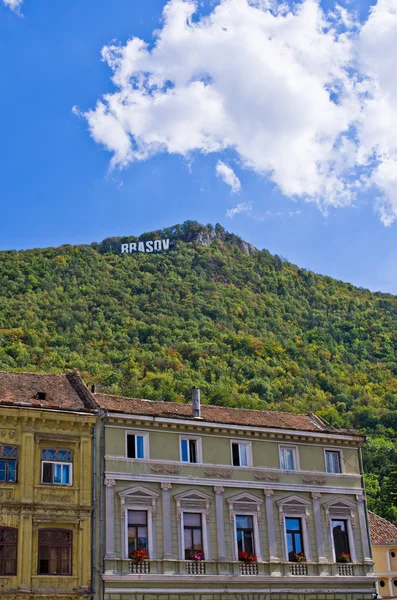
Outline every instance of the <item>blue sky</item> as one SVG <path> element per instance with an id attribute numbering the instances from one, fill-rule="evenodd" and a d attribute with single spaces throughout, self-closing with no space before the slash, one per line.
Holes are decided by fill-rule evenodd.
<path id="1" fill-rule="evenodd" d="M 397 293 L 397 252 L 393 164 L 397 150 L 386 136 L 388 127 L 393 134 L 394 113 L 390 112 L 386 127 L 377 117 L 395 109 L 396 89 L 389 85 L 387 56 L 393 56 L 393 47 L 384 45 L 374 65 L 372 48 L 378 31 L 386 41 L 397 31 L 392 0 L 379 4 L 379 21 L 368 19 L 368 3 L 355 5 L 356 14 L 350 20 L 344 15 L 335 26 L 334 40 L 318 32 L 318 15 L 310 4 L 306 13 L 289 20 L 293 29 L 283 32 L 285 16 L 265 20 L 256 31 L 260 9 L 243 0 L 223 0 L 233 8 L 232 13 L 215 14 L 216 2 L 202 2 L 188 25 L 191 29 L 201 22 L 200 33 L 176 30 L 185 1 L 173 0 L 175 12 L 168 19 L 168 30 L 162 16 L 165 0 L 24 0 L 19 16 L 0 0 L 0 197 L 2 216 L 0 223 L 0 249 L 20 249 L 99 241 L 111 235 L 137 234 L 192 219 L 205 223 L 220 223 L 253 244 L 283 256 L 303 267 L 375 290 Z M 135 55 L 109 50 L 101 61 L 101 50 L 116 40 L 122 50 L 133 36 L 149 43 L 148 49 Z M 283 36 L 288 34 L 290 71 L 285 72 L 284 58 L 269 46 L 262 52 L 261 34 L 284 44 Z M 311 57 L 298 34 L 300 19 L 313 24 L 307 35 L 317 49 Z M 158 79 L 132 86 L 122 70 L 133 65 L 134 75 L 145 72 Z M 244 34 L 258 40 L 241 59 L 237 44 L 244 44 Z M 348 53 L 356 54 L 349 44 L 364 53 L 359 66 L 351 65 Z M 359 72 L 366 90 L 351 90 Z M 242 11 L 237 23 L 232 19 L 236 7 Z M 290 101 L 291 90 L 297 88 L 297 101 Z M 192 91 L 192 80 L 206 83 Z M 153 49 L 160 38 L 162 45 L 156 56 Z M 362 98 L 371 95 L 372 102 L 364 106 Z M 137 103 L 144 103 L 137 121 Z M 112 113 L 109 102 L 120 103 Z M 119 92 L 124 93 L 121 109 Z M 358 126 L 355 111 L 361 115 Z M 105 108 L 100 113 L 97 101 Z"/>

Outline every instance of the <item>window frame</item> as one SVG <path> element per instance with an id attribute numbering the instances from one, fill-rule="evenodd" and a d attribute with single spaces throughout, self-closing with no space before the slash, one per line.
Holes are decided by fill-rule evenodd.
<path id="1" fill-rule="evenodd" d="M 41 478 L 40 485 L 51 485 L 67 487 L 73 487 L 73 462 L 67 462 L 55 461 L 45 460 L 41 459 Z M 65 466 L 69 466 L 69 477 L 70 483 L 58 483 L 53 481 L 51 482 L 43 482 L 44 468 L 44 464 L 58 465 Z"/>
<path id="2" fill-rule="evenodd" d="M 147 547 L 146 550 L 151 558 L 151 537 L 152 533 L 151 528 L 152 515 L 148 507 L 140 507 L 138 506 L 134 507 L 128 506 L 126 513 L 126 547 L 127 559 L 129 554 L 128 534 L 129 522 L 129 512 L 145 512 L 146 514 L 147 543 Z"/>
<path id="3" fill-rule="evenodd" d="M 4 572 L 0 569 L 0 577 L 4 577 L 13 576 L 17 575 L 18 563 L 18 539 L 19 533 L 18 528 L 13 527 L 1 526 L 0 530 L 5 530 L 14 531 L 16 534 L 16 540 L 15 544 L 0 543 L 3 547 L 3 553 L 5 556 L 7 547 L 15 547 L 15 553 L 16 559 L 15 557 L 14 564 L 15 570 L 12 572 L 7 572 L 6 567 L 6 559 L 3 560 Z"/>
<path id="4" fill-rule="evenodd" d="M 311 502 L 297 495 L 292 495 L 277 501 L 280 515 L 281 536 L 282 540 L 284 561 L 289 563 L 288 548 L 285 518 L 301 518 L 303 545 L 306 559 L 310 563 L 312 554 L 311 549 L 311 542 L 308 530 L 308 525 L 307 521 L 311 507 Z"/>
<path id="5" fill-rule="evenodd" d="M 357 507 L 352 503 L 346 500 L 333 500 L 323 505 L 326 514 L 326 518 L 328 534 L 328 539 L 330 551 L 330 555 L 332 562 L 336 564 L 336 555 L 335 548 L 332 525 L 332 520 L 346 520 L 350 553 L 352 563 L 357 562 L 356 544 L 355 542 L 353 529 L 356 516 L 355 512 Z"/>
<path id="6" fill-rule="evenodd" d="M 210 560 L 209 553 L 208 539 L 207 518 L 207 512 L 205 507 L 192 506 L 190 509 L 189 507 L 181 509 L 180 518 L 180 531 L 181 537 L 180 560 L 190 561 L 193 559 L 186 559 L 185 556 L 184 528 L 184 513 L 193 514 L 201 514 L 201 523 L 202 543 L 204 555 L 204 560 Z"/>
<path id="7" fill-rule="evenodd" d="M 253 468 L 252 447 L 252 442 L 249 440 L 234 439 L 230 439 L 230 447 L 231 465 L 235 468 Z M 246 447 L 247 465 L 233 465 L 233 444 L 243 445 Z M 241 460 L 240 449 L 239 450 L 239 460 Z"/>
<path id="8" fill-rule="evenodd" d="M 300 463 L 298 446 L 290 444 L 278 444 L 279 452 L 279 469 L 284 472 L 295 472 L 300 471 Z M 283 469 L 282 466 L 282 458 L 281 458 L 283 450 L 292 450 L 293 452 L 294 469 Z"/>
<path id="9" fill-rule="evenodd" d="M 325 467 L 324 472 L 328 475 L 339 475 L 344 474 L 344 469 L 343 450 L 341 449 L 330 448 L 326 447 L 328 448 L 324 448 L 324 461 Z M 335 473 L 336 472 L 329 472 L 327 469 L 327 457 L 326 459 L 327 452 L 331 452 L 336 453 L 339 455 L 339 465 L 340 471 Z"/>
<path id="10" fill-rule="evenodd" d="M 18 483 L 19 452 L 20 448 L 18 445 L 10 444 L 6 443 L 2 443 L 0 446 L 0 460 L 4 460 L 6 468 L 5 467 L 6 478 L 4 481 L 0 479 L 0 483 L 3 484 L 7 483 L 10 484 L 14 484 Z M 11 482 L 8 478 L 9 468 L 8 463 L 11 461 L 15 462 L 15 480 Z M 6 456 L 3 450 L 7 447 L 12 448 L 16 450 L 17 454 L 16 456 Z"/>
<path id="11" fill-rule="evenodd" d="M 154 560 L 156 556 L 155 516 L 157 511 L 157 501 L 160 494 L 141 486 L 137 486 L 118 493 L 121 503 L 121 527 L 119 531 L 121 532 L 122 558 L 128 560 L 128 510 L 147 511 L 148 535 L 148 551 L 150 559 Z M 114 522 L 111 526 L 114 527 Z"/>
<path id="12" fill-rule="evenodd" d="M 125 430 L 125 457 L 129 460 L 147 460 L 150 458 L 149 447 L 149 433 L 141 431 L 133 430 Z M 139 436 L 143 438 L 143 448 L 144 454 L 143 458 L 136 458 L 128 457 L 128 435 L 135 435 L 135 454 L 137 454 L 137 446 L 136 437 Z"/>
<path id="13" fill-rule="evenodd" d="M 288 534 L 289 532 L 287 528 L 287 519 L 299 520 L 300 526 L 298 532 L 301 538 L 301 544 L 302 548 L 301 552 L 303 552 L 304 556 L 307 557 L 306 549 L 304 531 L 303 521 L 303 517 L 299 516 L 294 516 L 287 514 L 284 518 L 285 537 L 286 545 L 286 556 L 288 562 L 298 562 L 296 561 L 291 561 L 289 557 L 288 544 Z M 296 555 L 300 553 L 295 552 Z M 292 533 L 292 529 L 290 532 Z M 295 545 L 295 543 L 292 544 Z"/>
<path id="14" fill-rule="evenodd" d="M 202 439 L 200 436 L 190 435 L 184 435 L 180 434 L 179 437 L 179 446 L 180 462 L 185 465 L 192 464 L 203 464 L 202 451 Z M 186 461 L 182 460 L 182 440 L 191 441 L 196 441 L 196 454 L 197 462 L 191 462 L 190 460 Z M 189 459 L 190 457 L 190 449 L 188 443 L 188 447 Z"/>
<path id="15" fill-rule="evenodd" d="M 73 576 L 73 530 L 65 528 L 57 528 L 52 527 L 48 528 L 43 528 L 38 530 L 38 537 L 37 544 L 38 552 L 37 561 L 38 559 L 37 568 L 37 574 L 44 577 L 48 576 L 59 577 L 68 577 Z M 55 548 L 62 548 L 66 547 L 69 548 L 69 561 L 70 573 L 42 573 L 40 570 L 40 547 Z M 54 544 L 49 544 L 45 545 L 40 543 L 40 536 L 41 532 L 69 532 L 71 540 L 70 545 Z M 57 556 L 57 563 L 59 560 L 59 556 Z M 51 566 L 50 559 L 49 560 L 49 566 Z"/>
<path id="16" fill-rule="evenodd" d="M 187 509 L 182 511 L 181 515 L 182 527 L 182 550 L 183 560 L 189 561 L 194 560 L 190 558 L 186 558 L 185 535 L 185 518 L 185 514 L 189 514 L 200 515 L 201 527 L 200 525 L 202 547 L 204 554 L 204 560 L 209 560 L 207 559 L 206 546 L 205 541 L 207 533 L 206 526 L 204 523 L 206 523 L 206 514 L 205 509 L 200 509 L 192 508 L 191 510 Z M 186 526 L 189 529 L 193 530 L 195 528 L 188 526 Z"/>

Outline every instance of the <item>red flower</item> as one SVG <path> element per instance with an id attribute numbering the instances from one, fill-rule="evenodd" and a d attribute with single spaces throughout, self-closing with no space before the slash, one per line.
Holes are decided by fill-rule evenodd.
<path id="1" fill-rule="evenodd" d="M 307 560 L 303 552 L 301 552 L 299 553 L 294 555 L 296 562 L 306 563 L 307 561 Z"/>
<path id="2" fill-rule="evenodd" d="M 190 557 L 191 559 L 197 562 L 202 561 L 205 559 L 204 553 L 201 551 L 197 551 L 193 553 L 192 553 Z"/>
<path id="3" fill-rule="evenodd" d="M 243 551 L 240 551 L 238 555 L 238 560 L 244 562 L 248 563 L 257 562 L 257 558 L 254 554 Z"/>
<path id="4" fill-rule="evenodd" d="M 339 556 L 336 562 L 347 563 L 351 562 L 351 558 L 350 554 L 346 552 L 342 552 Z"/>
<path id="5" fill-rule="evenodd" d="M 129 558 L 136 563 L 140 563 L 146 560 L 150 559 L 149 553 L 145 550 L 141 549 L 143 550 L 135 550 L 130 552 L 129 554 Z"/>

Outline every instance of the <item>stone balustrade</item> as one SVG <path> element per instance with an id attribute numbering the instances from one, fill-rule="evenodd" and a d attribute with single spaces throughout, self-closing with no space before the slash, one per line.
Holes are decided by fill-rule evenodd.
<path id="1" fill-rule="evenodd" d="M 229 576 L 233 577 L 248 576 L 257 577 L 255 576 L 288 577 L 294 576 L 303 577 L 335 577 L 339 579 L 343 577 L 364 577 L 372 573 L 372 565 L 364 563 L 347 564 L 333 563 L 322 564 L 313 562 L 301 563 L 279 562 L 260 562 L 248 564 L 237 561 L 205 561 L 199 562 L 179 560 L 151 560 L 137 565 L 130 560 L 112 558 L 105 560 L 105 569 L 104 578 L 118 576 L 141 577 L 147 575 L 174 575 L 183 577 L 190 576 Z"/>

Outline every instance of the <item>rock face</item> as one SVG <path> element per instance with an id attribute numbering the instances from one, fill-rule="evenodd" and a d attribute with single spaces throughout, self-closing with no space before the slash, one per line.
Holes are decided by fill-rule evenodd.
<path id="1" fill-rule="evenodd" d="M 209 245 L 218 239 L 223 242 L 227 242 L 237 246 L 241 251 L 248 255 L 252 254 L 258 250 L 255 247 L 241 239 L 237 236 L 224 231 L 210 230 L 205 228 L 193 237 L 192 241 L 195 241 L 201 245 Z"/>
<path id="2" fill-rule="evenodd" d="M 217 240 L 229 243 L 238 247 L 244 254 L 249 255 L 257 252 L 257 249 L 234 234 L 227 232 L 222 226 L 218 224 L 214 227 L 211 225 L 202 225 L 194 221 L 186 221 L 185 223 L 176 225 L 165 229 L 145 233 L 140 236 L 114 237 L 103 240 L 100 244 L 96 243 L 90 245 L 101 253 L 113 252 L 114 253 L 120 253 L 121 244 L 125 243 L 159 239 L 170 239 L 170 248 L 176 247 L 180 241 L 187 242 L 195 242 L 201 245 L 209 245 Z"/>

